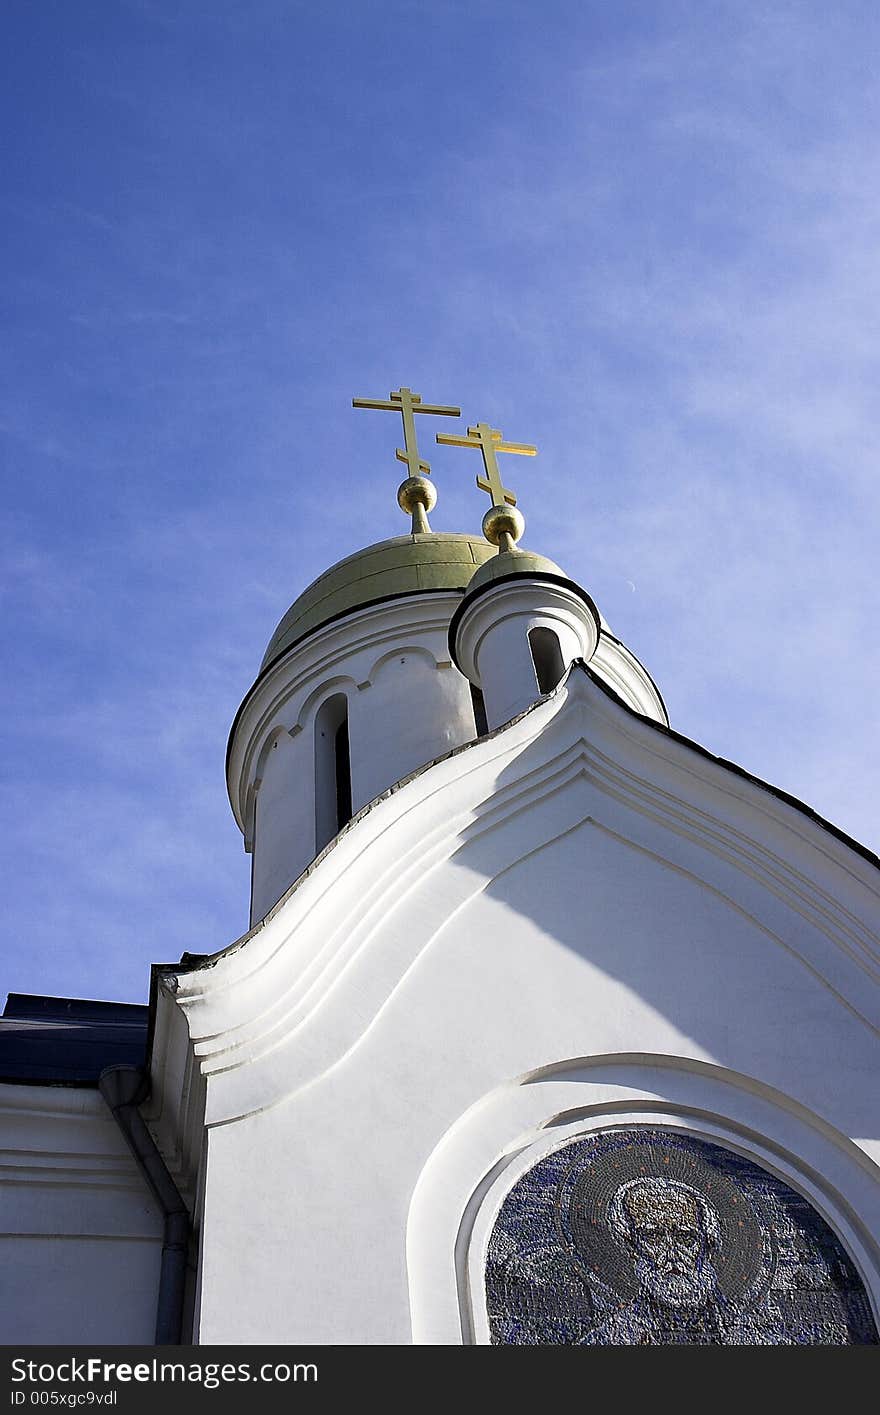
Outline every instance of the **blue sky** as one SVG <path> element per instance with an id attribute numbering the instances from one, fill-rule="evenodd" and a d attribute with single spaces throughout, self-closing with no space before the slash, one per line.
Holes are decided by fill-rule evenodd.
<path id="1" fill-rule="evenodd" d="M 350 409 L 352 395 L 383 396 L 402 383 L 540 448 L 539 458 L 505 464 L 529 524 L 523 543 L 554 557 L 583 585 L 661 685 L 675 728 L 800 798 L 871 848 L 878 849 L 876 562 L 878 495 L 880 9 L 873 1 L 683 0 L 323 0 L 8 0 L 3 12 L 0 429 L 3 475 L 3 890 L 6 920 L 0 995 L 9 990 L 146 1000 L 149 963 L 222 948 L 247 927 L 248 864 L 225 797 L 223 765 L 227 731 L 275 624 L 295 595 L 333 560 L 407 527 L 395 503 L 397 420 Z M 473 454 L 427 446 L 427 419 L 420 426 L 439 492 L 434 529 L 477 530 L 483 510 Z"/>

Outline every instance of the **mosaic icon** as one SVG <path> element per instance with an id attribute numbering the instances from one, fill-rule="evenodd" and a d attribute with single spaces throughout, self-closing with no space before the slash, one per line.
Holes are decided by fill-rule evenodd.
<path id="1" fill-rule="evenodd" d="M 578 1139 L 545 1156 L 513 1186 L 503 1203 L 491 1235 L 487 1257 L 486 1290 L 492 1341 L 496 1344 L 628 1345 L 633 1344 L 832 1345 L 877 1344 L 878 1336 L 865 1288 L 838 1238 L 806 1199 L 777 1177 L 734 1152 L 672 1130 L 635 1128 L 603 1132 Z"/>

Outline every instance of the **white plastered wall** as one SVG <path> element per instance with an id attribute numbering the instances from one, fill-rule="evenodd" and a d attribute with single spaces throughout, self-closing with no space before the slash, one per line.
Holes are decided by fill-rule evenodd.
<path id="1" fill-rule="evenodd" d="M 151 1344 L 154 1339 L 163 1232 L 163 1219 L 100 1093 L 89 1089 L 0 1084 L 0 1269 L 8 1296 L 4 1306 L 3 1341 L 8 1344 Z"/>
<path id="2" fill-rule="evenodd" d="M 414 778 L 357 821 L 261 931 L 206 969 L 179 977 L 159 1007 L 183 1013 L 206 1088 L 202 1276 L 197 1338 L 203 1342 L 395 1343 L 480 1339 L 477 1314 L 462 1328 L 461 1279 L 469 1260 L 457 1235 L 483 1179 L 560 1117 L 609 1105 L 626 1117 L 650 1114 L 741 1146 L 809 1194 L 843 1237 L 876 1297 L 874 1243 L 880 1231 L 880 1121 L 875 1083 L 880 1015 L 877 869 L 797 810 L 632 716 L 578 668 L 558 693 L 504 731 Z M 556 1076 L 537 1110 L 495 1125 L 493 1097 L 538 1093 L 532 1079 L 555 1068 L 594 1067 L 599 1057 L 619 1069 L 592 1092 L 582 1076 Z M 440 1157 L 463 1131 L 482 1137 L 450 1209 L 437 1202 Z M 669 1072 L 699 1080 L 688 1094 L 669 1085 Z"/>

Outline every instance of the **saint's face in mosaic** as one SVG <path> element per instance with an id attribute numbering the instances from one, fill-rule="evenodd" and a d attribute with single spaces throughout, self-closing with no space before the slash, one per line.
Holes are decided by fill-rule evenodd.
<path id="1" fill-rule="evenodd" d="M 642 1293 L 650 1299 L 672 1308 L 702 1306 L 713 1295 L 717 1279 L 712 1257 L 720 1245 L 719 1217 L 703 1195 L 683 1183 L 659 1178 L 639 1178 L 620 1187 L 609 1205 L 608 1223 L 613 1232 L 633 1253 L 635 1273 Z"/>

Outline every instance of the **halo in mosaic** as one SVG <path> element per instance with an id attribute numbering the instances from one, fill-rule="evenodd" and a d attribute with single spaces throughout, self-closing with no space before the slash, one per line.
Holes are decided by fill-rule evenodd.
<path id="1" fill-rule="evenodd" d="M 492 1344 L 561 1345 L 704 1344 L 713 1345 L 829 1345 L 878 1344 L 878 1335 L 864 1286 L 838 1238 L 806 1199 L 777 1177 L 734 1152 L 677 1131 L 639 1128 L 584 1135 L 546 1156 L 517 1181 L 504 1200 L 490 1238 L 485 1276 Z"/>

